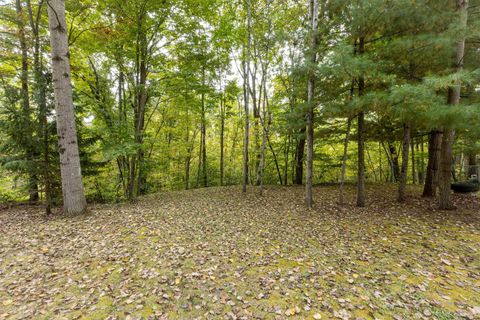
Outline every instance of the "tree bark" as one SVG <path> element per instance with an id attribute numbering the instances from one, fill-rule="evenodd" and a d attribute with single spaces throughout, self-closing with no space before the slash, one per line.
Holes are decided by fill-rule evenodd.
<path id="1" fill-rule="evenodd" d="M 86 202 L 83 185 L 78 145 L 70 76 L 70 64 L 65 13 L 65 0 L 48 0 L 48 15 L 51 47 L 52 67 L 57 123 L 57 131 L 59 139 L 60 163 L 64 211 L 68 214 L 79 214 L 85 212 L 86 208 Z"/>
<path id="2" fill-rule="evenodd" d="M 17 28 L 21 52 L 21 73 L 20 77 L 21 83 L 22 127 L 22 131 L 25 137 L 25 143 L 26 159 L 28 163 L 29 178 L 28 188 L 29 196 L 29 200 L 31 203 L 39 201 L 38 182 L 38 178 L 36 173 L 36 169 L 34 165 L 34 160 L 35 148 L 33 140 L 32 123 L 30 116 L 31 111 L 30 108 L 29 87 L 28 76 L 29 71 L 28 54 L 28 49 L 25 32 L 25 17 L 23 11 L 22 3 L 20 0 L 16 0 Z"/>
<path id="3" fill-rule="evenodd" d="M 305 138 L 306 132 L 306 128 L 305 126 L 300 130 L 299 137 L 296 147 L 295 160 L 295 184 L 299 185 L 303 185 L 303 181 L 304 157 L 306 140 Z"/>
<path id="4" fill-rule="evenodd" d="M 40 58 L 41 53 L 40 48 L 39 23 L 44 2 L 44 0 L 39 0 L 38 7 L 35 17 L 32 7 L 31 0 L 26 0 L 27 5 L 30 25 L 33 34 L 34 54 L 33 52 L 34 90 L 34 98 L 39 109 L 39 135 L 41 138 L 41 144 L 40 151 L 43 162 L 41 173 L 43 176 L 43 182 L 46 207 L 45 208 L 47 216 L 51 214 L 52 197 L 51 186 L 50 159 L 49 136 L 47 113 L 48 114 L 46 96 L 46 83 L 43 71 L 43 67 Z"/>
<path id="5" fill-rule="evenodd" d="M 357 207 L 365 207 L 365 134 L 364 113 L 362 110 L 358 115 L 358 157 L 357 190 Z M 358 95 L 363 97 L 365 86 L 364 77 L 360 75 L 358 82 Z M 362 35 L 359 39 L 359 48 L 358 52 L 361 56 L 364 52 L 364 48 L 365 40 Z"/>
<path id="6" fill-rule="evenodd" d="M 201 183 L 203 187 L 207 187 L 208 185 L 207 163 L 206 136 L 206 115 L 205 96 L 205 92 L 202 91 L 201 96 L 201 154 L 200 160 L 201 166 Z M 202 72 L 202 83 L 205 87 L 205 67 L 203 67 Z"/>
<path id="7" fill-rule="evenodd" d="M 341 172 L 341 177 L 339 189 L 339 197 L 338 201 L 340 205 L 344 205 L 344 194 L 343 189 L 345 181 L 346 165 L 348 150 L 348 146 L 350 139 L 350 133 L 351 129 L 352 117 L 349 117 L 347 121 L 347 128 L 345 136 L 344 145 L 344 150 L 342 159 Z"/>
<path id="8" fill-rule="evenodd" d="M 469 178 L 470 178 L 475 175 L 477 178 L 478 180 L 478 172 L 476 154 L 472 152 L 468 154 L 468 174 Z"/>
<path id="9" fill-rule="evenodd" d="M 284 166 L 283 179 L 284 185 L 288 185 L 288 170 L 290 158 L 290 154 L 291 138 L 291 132 L 289 131 L 288 135 L 287 135 L 285 144 L 284 161 Z"/>
<path id="10" fill-rule="evenodd" d="M 306 174 L 305 200 L 308 208 L 313 208 L 313 157 L 314 150 L 313 146 L 314 142 L 314 106 L 315 84 L 315 74 L 314 67 L 317 61 L 318 32 L 318 21 L 319 7 L 318 0 L 310 0 L 311 26 L 312 37 L 310 51 L 310 56 L 308 61 L 310 65 L 308 74 L 307 97 L 307 102 L 308 108 L 306 117 L 307 149 Z"/>
<path id="11" fill-rule="evenodd" d="M 411 150 L 411 154 L 412 172 L 412 183 L 415 185 L 417 182 L 417 176 L 416 165 L 415 146 L 415 142 L 413 137 L 412 137 L 410 142 Z"/>
<path id="12" fill-rule="evenodd" d="M 439 208 L 443 210 L 449 210 L 454 209 L 454 207 L 450 194 L 452 158 L 453 154 L 452 152 L 455 135 L 455 130 L 449 127 L 445 127 L 441 145 L 440 166 L 439 193 Z M 461 72 L 463 68 L 465 47 L 465 35 L 463 34 L 457 43 L 456 48 L 456 55 L 454 63 L 455 72 L 457 73 Z M 469 0 L 457 0 L 457 10 L 460 14 L 458 23 L 463 28 L 467 28 L 468 10 Z M 450 105 L 458 105 L 460 101 L 461 84 L 458 80 L 454 85 L 449 88 L 448 93 L 448 98 L 447 103 Z"/>
<path id="13" fill-rule="evenodd" d="M 404 202 L 406 199 L 406 188 L 408 173 L 409 151 L 409 149 L 411 126 L 409 122 L 405 122 L 403 128 L 403 136 L 402 159 L 402 163 L 400 175 L 399 179 L 398 200 L 400 202 Z"/>
<path id="14" fill-rule="evenodd" d="M 221 119 L 220 130 L 220 186 L 224 186 L 224 143 L 225 121 L 225 104 L 224 93 L 222 93 L 220 104 L 220 115 Z"/>
<path id="15" fill-rule="evenodd" d="M 243 69 L 244 83 L 243 83 L 245 123 L 243 159 L 243 167 L 242 188 L 242 192 L 246 193 L 247 189 L 248 175 L 249 147 L 249 90 L 250 88 L 249 83 L 250 67 L 251 45 L 251 0 L 247 0 L 247 56 L 246 61 L 243 62 Z"/>
<path id="16" fill-rule="evenodd" d="M 423 193 L 422 197 L 435 197 L 438 184 L 439 167 L 440 159 L 440 152 L 442 137 L 442 133 L 438 131 L 431 131 L 428 146 L 428 160 Z"/>
<path id="17" fill-rule="evenodd" d="M 424 149 L 424 144 L 423 135 L 420 139 L 420 158 L 418 164 L 419 170 L 419 183 L 422 184 L 425 182 L 425 168 Z"/>
<path id="18" fill-rule="evenodd" d="M 382 155 L 382 151 L 381 142 L 379 142 L 379 148 L 378 152 L 379 160 L 379 171 L 380 181 L 383 182 L 383 170 Z"/>
<path id="19" fill-rule="evenodd" d="M 392 182 L 398 182 L 400 178 L 400 172 L 399 155 L 396 148 L 393 144 L 389 142 L 388 146 L 389 148 L 390 155 L 392 162 Z"/>
<path id="20" fill-rule="evenodd" d="M 455 209 L 450 196 L 451 175 L 452 171 L 452 156 L 453 154 L 452 150 L 453 144 L 455 137 L 455 131 L 452 129 L 444 129 L 444 132 L 441 144 L 440 161 L 439 188 L 439 208 L 442 210 L 451 210 Z"/>

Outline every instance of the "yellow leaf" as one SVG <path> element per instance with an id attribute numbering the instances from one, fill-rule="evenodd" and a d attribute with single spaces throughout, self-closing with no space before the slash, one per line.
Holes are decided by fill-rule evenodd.
<path id="1" fill-rule="evenodd" d="M 13 300 L 9 299 L 10 300 L 5 300 L 1 303 L 5 306 L 7 306 L 13 303 Z"/>

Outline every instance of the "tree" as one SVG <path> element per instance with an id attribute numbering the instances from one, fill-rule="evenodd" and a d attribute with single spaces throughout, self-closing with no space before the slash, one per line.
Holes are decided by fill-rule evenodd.
<path id="1" fill-rule="evenodd" d="M 310 0 L 310 16 L 311 22 L 310 26 L 311 34 L 311 45 L 308 57 L 309 57 L 308 75 L 307 104 L 308 107 L 306 119 L 307 146 L 306 185 L 305 201 L 308 208 L 312 208 L 313 204 L 313 192 L 312 188 L 313 182 L 313 174 L 314 130 L 314 106 L 315 84 L 315 73 L 314 69 L 317 59 L 318 33 L 318 23 L 319 7 L 318 0 Z"/>
<path id="2" fill-rule="evenodd" d="M 398 201 L 403 203 L 406 199 L 406 187 L 408 175 L 409 150 L 410 144 L 411 125 L 409 122 L 405 122 L 403 126 L 403 130 L 402 157 L 402 162 L 400 174 L 399 183 Z"/>
<path id="3" fill-rule="evenodd" d="M 357 118 L 358 146 L 358 154 L 357 189 L 357 200 L 356 202 L 358 207 L 362 207 L 365 206 L 365 114 L 362 109 L 358 114 Z M 360 97 L 364 96 L 365 84 L 364 76 L 360 74 L 358 82 L 358 96 Z M 360 32 L 358 44 L 358 54 L 360 55 L 364 54 L 365 50 L 365 39 L 364 35 Z"/>
<path id="4" fill-rule="evenodd" d="M 29 69 L 28 52 L 25 28 L 25 17 L 23 11 L 23 5 L 20 0 L 16 0 L 17 23 L 18 27 L 18 35 L 21 51 L 22 69 L 20 79 L 21 77 L 21 91 L 23 116 L 22 117 L 24 125 L 23 129 L 26 134 L 26 159 L 30 162 L 29 185 L 29 198 L 30 202 L 36 202 L 39 200 L 38 185 L 38 178 L 36 173 L 36 169 L 32 164 L 34 156 L 34 144 L 33 140 L 31 114 L 29 91 L 29 82 L 28 77 Z"/>
<path id="5" fill-rule="evenodd" d="M 244 137 L 243 166 L 242 189 L 244 193 L 247 191 L 248 175 L 249 147 L 249 108 L 250 86 L 249 78 L 250 72 L 251 46 L 251 0 L 247 0 L 247 34 L 246 57 L 243 57 L 244 60 L 242 61 L 243 71 L 244 110 L 245 122 Z"/>
<path id="6" fill-rule="evenodd" d="M 48 11 L 51 48 L 52 70 L 54 87 L 56 115 L 57 119 L 57 130 L 59 141 L 60 164 L 62 183 L 62 189 L 65 214 L 78 214 L 83 213 L 86 209 L 86 202 L 83 185 L 77 136 L 70 75 L 70 68 L 69 47 L 67 33 L 67 28 L 65 14 L 65 0 L 51 0 L 47 1 Z"/>
<path id="7" fill-rule="evenodd" d="M 440 192 L 439 197 L 439 205 L 440 209 L 449 210 L 454 209 L 450 194 L 452 156 L 452 151 L 455 135 L 455 130 L 450 127 L 444 127 L 441 146 L 440 159 L 440 171 L 439 188 Z M 462 30 L 456 45 L 456 53 L 454 63 L 454 69 L 457 74 L 462 71 L 464 62 L 465 44 L 465 30 L 467 26 L 468 12 L 468 0 L 457 0 L 457 10 L 459 13 L 459 19 L 458 24 Z M 459 105 L 460 99 L 461 83 L 457 80 L 454 86 L 448 87 L 448 96 L 447 103 L 452 106 Z"/>

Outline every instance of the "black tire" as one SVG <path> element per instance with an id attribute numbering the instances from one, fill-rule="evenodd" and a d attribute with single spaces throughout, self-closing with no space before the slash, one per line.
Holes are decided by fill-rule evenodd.
<path id="1" fill-rule="evenodd" d="M 478 192 L 480 189 L 480 184 L 470 183 L 466 182 L 468 183 L 457 183 L 451 184 L 451 189 L 456 193 L 471 193 Z"/>

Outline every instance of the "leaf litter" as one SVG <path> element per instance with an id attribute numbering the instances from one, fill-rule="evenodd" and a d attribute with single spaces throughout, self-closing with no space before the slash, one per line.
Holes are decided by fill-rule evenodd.
<path id="1" fill-rule="evenodd" d="M 88 216 L 74 218 L 56 217 L 45 219 L 39 207 L 19 207 L 0 211 L 0 319 L 303 319 L 480 319 L 480 202 L 476 196 L 454 196 L 458 210 L 449 212 L 437 211 L 434 201 L 413 196 L 420 191 L 412 187 L 410 200 L 404 204 L 395 203 L 395 186 L 368 186 L 369 202 L 365 208 L 354 208 L 354 188 L 347 187 L 348 204 L 341 207 L 336 204 L 336 190 L 333 186 L 315 188 L 316 205 L 313 210 L 305 210 L 303 203 L 303 187 L 266 187 L 263 198 L 254 187 L 244 196 L 238 187 L 213 188 L 163 193 L 143 197 L 137 203 L 94 206 Z"/>

